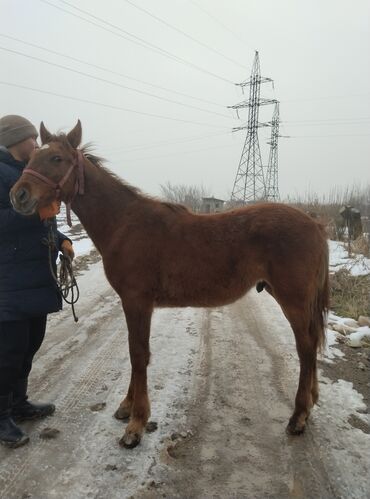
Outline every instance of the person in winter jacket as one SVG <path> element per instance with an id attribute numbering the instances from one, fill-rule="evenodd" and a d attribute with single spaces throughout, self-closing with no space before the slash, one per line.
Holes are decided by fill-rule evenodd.
<path id="1" fill-rule="evenodd" d="M 20 421 L 40 418 L 52 414 L 56 408 L 52 403 L 38 404 L 30 402 L 27 395 L 28 378 L 35 353 L 39 350 L 44 338 L 48 313 L 59 311 L 62 307 L 62 300 L 51 274 L 49 259 L 49 250 L 46 239 L 49 229 L 53 231 L 57 247 L 52 254 L 52 264 L 56 265 L 58 249 L 73 259 L 74 254 L 71 241 L 57 230 L 55 217 L 50 218 L 47 210 L 28 217 L 19 214 L 12 208 L 9 197 L 9 191 L 19 178 L 31 155 L 37 146 L 37 131 L 33 124 L 23 117 L 15 115 L 8 115 L 0 118 L 0 443 L 9 447 L 17 447 L 28 442 L 29 438 L 16 423 Z"/>

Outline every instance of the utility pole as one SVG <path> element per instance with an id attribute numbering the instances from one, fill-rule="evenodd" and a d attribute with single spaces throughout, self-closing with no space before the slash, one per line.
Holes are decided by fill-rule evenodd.
<path id="1" fill-rule="evenodd" d="M 264 105 L 277 104 L 277 100 L 273 99 L 260 98 L 260 87 L 262 83 L 273 82 L 272 78 L 262 77 L 260 73 L 260 64 L 258 51 L 256 51 L 250 79 L 237 85 L 241 87 L 243 92 L 245 87 L 250 87 L 249 95 L 249 99 L 233 106 L 228 107 L 235 109 L 238 115 L 239 109 L 248 108 L 248 121 L 246 126 L 237 127 L 232 130 L 237 131 L 246 129 L 247 133 L 234 184 L 232 192 L 231 200 L 243 204 L 260 200 L 267 198 L 268 192 L 267 179 L 262 162 L 258 134 L 258 128 L 271 126 L 271 122 L 263 123 L 259 123 L 259 112 L 260 106 Z"/>

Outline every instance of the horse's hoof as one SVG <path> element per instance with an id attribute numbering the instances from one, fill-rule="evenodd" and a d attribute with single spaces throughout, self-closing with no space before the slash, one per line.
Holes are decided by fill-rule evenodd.
<path id="1" fill-rule="evenodd" d="M 304 433 L 305 429 L 305 422 L 304 424 L 300 424 L 296 421 L 289 421 L 289 422 L 286 428 L 286 433 L 289 435 L 300 435 Z"/>
<path id="2" fill-rule="evenodd" d="M 305 430 L 305 427 L 301 428 L 293 427 L 292 428 L 289 424 L 286 428 L 286 433 L 289 435 L 295 435 L 295 436 L 303 434 Z"/>
<path id="3" fill-rule="evenodd" d="M 122 447 L 130 449 L 134 448 L 139 444 L 141 440 L 141 436 L 137 433 L 125 433 L 123 437 L 120 439 L 119 444 Z"/>
<path id="4" fill-rule="evenodd" d="M 120 407 L 115 411 L 114 416 L 115 418 L 119 420 L 125 420 L 130 418 L 130 411 L 126 408 Z"/>

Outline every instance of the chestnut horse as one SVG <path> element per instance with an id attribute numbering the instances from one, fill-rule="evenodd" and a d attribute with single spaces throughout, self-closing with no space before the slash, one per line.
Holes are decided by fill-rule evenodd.
<path id="1" fill-rule="evenodd" d="M 154 307 L 213 307 L 229 304 L 240 298 L 252 287 L 261 282 L 280 305 L 294 332 L 300 364 L 300 375 L 294 410 L 287 427 L 288 434 L 299 434 L 303 432 L 311 409 L 318 399 L 318 389 L 316 359 L 318 350 L 325 340 L 324 325 L 328 304 L 328 248 L 324 228 L 301 211 L 282 204 L 257 204 L 217 214 L 195 214 L 180 205 L 163 202 L 144 195 L 138 190 L 126 184 L 102 166 L 100 159 L 94 156 L 84 147 L 80 149 L 82 130 L 80 122 L 67 134 L 51 135 L 41 122 L 40 136 L 44 146 L 35 152 L 21 177 L 11 190 L 11 200 L 18 213 L 31 214 L 58 199 L 70 204 L 102 256 L 105 272 L 110 283 L 121 299 L 128 327 L 130 357 L 132 369 L 128 392 L 114 415 L 119 419 L 130 418 L 125 433 L 120 441 L 121 445 L 132 449 L 140 442 L 150 414 L 150 406 L 147 388 L 147 368 L 150 356 L 149 343 L 151 318 Z"/>

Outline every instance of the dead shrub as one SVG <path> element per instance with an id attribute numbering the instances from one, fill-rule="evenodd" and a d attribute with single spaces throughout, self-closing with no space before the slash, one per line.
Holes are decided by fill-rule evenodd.
<path id="1" fill-rule="evenodd" d="M 369 255 L 369 242 L 367 238 L 363 235 L 360 235 L 356 240 L 351 243 L 352 245 L 352 251 L 357 254 L 361 254 L 367 256 Z"/>
<path id="2" fill-rule="evenodd" d="M 351 317 L 356 319 L 361 315 L 370 316 L 370 276 L 352 276 L 349 270 L 345 269 L 341 269 L 330 276 L 331 308 L 337 315 L 344 317 Z"/>

